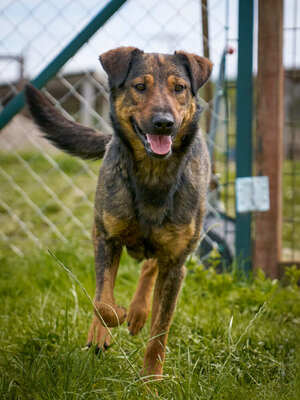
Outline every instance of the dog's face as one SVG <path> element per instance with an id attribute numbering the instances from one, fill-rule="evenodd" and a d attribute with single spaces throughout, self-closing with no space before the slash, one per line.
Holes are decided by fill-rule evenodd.
<path id="1" fill-rule="evenodd" d="M 100 60 L 108 76 L 113 102 L 113 112 L 125 138 L 136 154 L 143 158 L 146 154 L 153 157 L 166 158 L 172 153 L 172 149 L 179 147 L 183 137 L 188 134 L 188 127 L 198 119 L 196 101 L 195 97 L 198 90 L 207 80 L 213 67 L 210 61 L 196 55 L 183 52 L 177 52 L 173 55 L 150 53 L 144 53 L 138 49 L 130 47 L 122 47 L 100 55 Z"/>

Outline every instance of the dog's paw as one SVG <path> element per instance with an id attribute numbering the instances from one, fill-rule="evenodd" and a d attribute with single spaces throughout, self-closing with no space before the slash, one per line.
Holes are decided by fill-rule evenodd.
<path id="1" fill-rule="evenodd" d="M 115 305 L 111 305 L 103 302 L 98 302 L 96 303 L 95 304 L 95 314 L 98 318 L 100 322 L 108 327 L 115 327 L 121 325 L 125 320 L 127 315 L 127 311 L 126 308 Z"/>
<path id="2" fill-rule="evenodd" d="M 149 312 L 146 308 L 140 305 L 136 305 L 135 303 L 132 303 L 130 307 L 127 319 L 128 327 L 129 331 L 131 335 L 136 335 L 143 327 L 147 319 Z"/>
<path id="3" fill-rule="evenodd" d="M 100 323 L 99 319 L 95 316 L 94 316 L 88 333 L 87 344 L 83 349 L 83 350 L 87 350 L 91 347 L 94 342 L 96 345 L 95 353 L 97 354 L 101 351 L 107 350 L 108 349 L 110 345 L 111 337 L 108 330 Z"/>

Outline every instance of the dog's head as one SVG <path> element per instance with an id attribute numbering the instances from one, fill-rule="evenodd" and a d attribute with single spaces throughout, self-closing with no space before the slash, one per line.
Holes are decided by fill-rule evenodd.
<path id="1" fill-rule="evenodd" d="M 153 53 L 146 53 L 134 47 L 121 47 L 102 54 L 100 60 L 104 69 L 108 75 L 113 105 L 113 122 L 118 124 L 124 138 L 133 149 L 136 154 L 142 157 L 146 154 L 154 157 L 165 158 L 169 156 L 175 148 L 179 148 L 183 139 L 190 134 L 190 126 L 196 124 L 198 119 L 198 109 L 196 99 L 197 90 L 209 79 L 213 64 L 207 59 L 194 54 L 178 51 L 172 55 Z"/>

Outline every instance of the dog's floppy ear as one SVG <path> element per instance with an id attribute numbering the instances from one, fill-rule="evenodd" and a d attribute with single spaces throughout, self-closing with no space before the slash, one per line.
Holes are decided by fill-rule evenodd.
<path id="1" fill-rule="evenodd" d="M 204 84 L 208 79 L 211 73 L 213 65 L 207 58 L 201 57 L 195 54 L 184 52 L 186 51 L 176 51 L 175 53 L 179 58 L 181 62 L 185 67 L 188 73 L 191 82 L 192 90 L 193 95 L 196 95 L 200 87 L 204 85 Z"/>
<path id="2" fill-rule="evenodd" d="M 133 57 L 138 54 L 143 52 L 137 48 L 133 47 L 120 47 L 115 49 L 108 51 L 100 55 L 99 59 L 104 69 L 108 75 L 110 88 L 117 88 L 121 86 L 125 81 L 128 75 L 132 61 Z"/>

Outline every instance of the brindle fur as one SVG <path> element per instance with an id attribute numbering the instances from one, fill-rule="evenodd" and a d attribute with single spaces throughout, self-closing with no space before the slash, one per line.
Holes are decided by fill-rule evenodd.
<path id="1" fill-rule="evenodd" d="M 31 86 L 27 86 L 27 97 L 31 112 L 36 122 L 55 145 L 73 154 L 87 158 L 101 158 L 105 152 L 100 171 L 95 202 L 95 220 L 93 233 L 95 254 L 96 286 L 95 307 L 108 327 L 113 327 L 123 323 L 127 316 L 129 330 L 134 336 L 143 326 L 149 313 L 151 293 L 154 285 L 151 328 L 151 336 L 145 353 L 143 373 L 161 376 L 169 327 L 184 274 L 184 263 L 188 255 L 195 247 L 200 235 L 201 224 L 205 210 L 206 193 L 210 176 L 209 160 L 205 142 L 198 129 L 200 109 L 196 99 L 196 93 L 209 77 L 212 66 L 207 59 L 181 51 L 173 55 L 147 54 L 136 48 L 129 47 L 112 50 L 100 56 L 100 60 L 108 75 L 111 95 L 111 118 L 115 135 L 109 137 L 65 119 L 42 94 Z M 130 306 L 128 316 L 125 308 L 116 305 L 113 291 L 123 245 L 127 248 L 129 254 L 139 260 L 145 259 L 137 289 Z M 160 127 L 158 132 L 153 127 L 153 115 L 171 115 L 174 122 L 172 152 L 168 157 L 160 158 L 151 157 L 137 131 L 138 127 L 142 133 L 166 134 Z M 98 318 L 96 312 L 88 336 L 89 345 L 94 341 L 102 348 L 107 348 L 110 340 L 107 330 Z M 146 89 L 142 91 L 136 89 L 138 83 L 146 85 Z M 182 85 L 184 90 L 175 91 L 175 85 Z"/>

